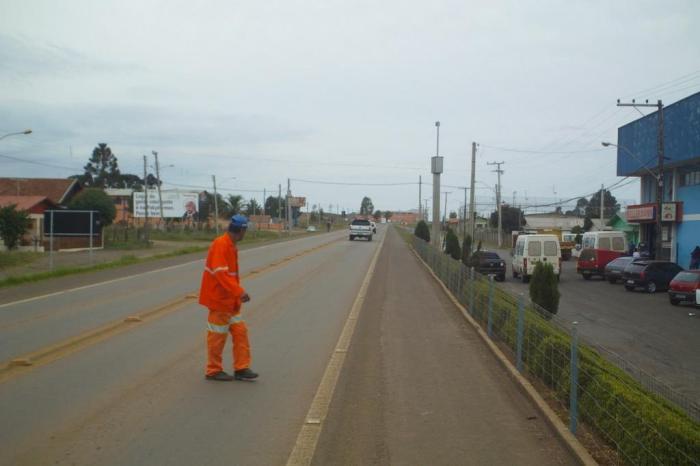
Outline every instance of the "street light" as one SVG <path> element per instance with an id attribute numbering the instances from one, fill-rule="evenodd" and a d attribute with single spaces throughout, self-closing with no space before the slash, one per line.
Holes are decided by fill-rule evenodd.
<path id="1" fill-rule="evenodd" d="M 27 135 L 32 133 L 32 130 L 30 129 L 26 129 L 26 130 L 18 132 L 14 132 L 6 134 L 2 136 L 0 136 L 0 140 L 5 138 L 8 137 L 16 135 Z"/>
<path id="2" fill-rule="evenodd" d="M 663 173 L 655 173 L 647 167 L 645 162 L 644 162 L 635 154 L 627 148 L 610 142 L 600 142 L 605 147 L 612 146 L 623 150 L 637 161 L 657 182 L 657 193 L 656 212 L 656 222 L 655 254 L 655 258 L 658 259 L 661 257 L 662 249 L 662 221 L 661 217 L 663 190 Z M 601 192 L 601 197 L 604 195 Z"/>

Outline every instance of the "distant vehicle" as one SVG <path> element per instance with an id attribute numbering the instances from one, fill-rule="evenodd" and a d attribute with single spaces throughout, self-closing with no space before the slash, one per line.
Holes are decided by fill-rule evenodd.
<path id="1" fill-rule="evenodd" d="M 517 239 L 513 255 L 512 266 L 512 274 L 513 278 L 520 277 L 523 282 L 527 283 L 534 270 L 536 263 L 541 262 L 549 263 L 553 266 L 555 274 L 559 277 L 561 268 L 561 252 L 558 238 L 554 235 L 520 235 Z"/>
<path id="2" fill-rule="evenodd" d="M 316 232 L 317 230 L 315 226 L 311 225 L 309 225 L 306 230 L 308 232 Z"/>
<path id="3" fill-rule="evenodd" d="M 488 251 L 479 251 L 474 253 L 473 258 L 474 267 L 477 272 L 484 275 L 493 275 L 497 281 L 504 281 L 506 274 L 506 266 L 505 262 L 497 253 Z"/>
<path id="4" fill-rule="evenodd" d="M 587 232 L 583 234 L 582 241 L 582 249 L 579 255 L 577 266 L 577 273 L 580 273 L 584 279 L 590 279 L 593 275 L 604 276 L 605 266 L 611 261 L 626 254 L 627 252 L 624 233 L 619 231 L 600 231 L 598 232 Z"/>
<path id="5" fill-rule="evenodd" d="M 370 222 L 372 229 L 373 234 L 376 234 L 377 232 L 376 227 L 376 223 L 374 221 L 370 221 Z"/>
<path id="6" fill-rule="evenodd" d="M 372 241 L 373 232 L 372 227 L 370 221 L 366 219 L 357 218 L 352 220 L 349 229 L 349 236 L 350 242 L 356 238 L 365 238 L 369 241 Z"/>
<path id="7" fill-rule="evenodd" d="M 613 260 L 606 265 L 604 269 L 604 279 L 608 281 L 609 283 L 614 284 L 622 280 L 624 271 L 627 266 L 635 260 L 632 256 L 622 256 Z"/>
<path id="8" fill-rule="evenodd" d="M 689 271 L 682 271 L 677 274 L 670 283 L 668 292 L 669 300 L 672 305 L 677 305 L 683 302 L 688 302 L 697 304 L 697 296 L 700 295 L 700 270 L 693 270 Z"/>
<path id="9" fill-rule="evenodd" d="M 632 291 L 636 288 L 642 288 L 649 293 L 655 293 L 656 291 L 668 289 L 671 281 L 677 274 L 683 270 L 681 267 L 674 263 L 666 261 L 659 261 L 643 259 L 637 259 L 628 265 L 623 273 L 624 285 L 628 291 Z"/>

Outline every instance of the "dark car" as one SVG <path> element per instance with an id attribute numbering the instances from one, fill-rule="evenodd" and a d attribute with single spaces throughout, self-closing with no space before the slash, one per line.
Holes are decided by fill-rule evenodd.
<path id="1" fill-rule="evenodd" d="M 672 305 L 677 305 L 683 302 L 689 302 L 696 303 L 696 290 L 700 289 L 700 270 L 692 270 L 690 271 L 682 271 L 676 275 L 670 283 L 669 290 L 668 289 L 669 300 Z"/>
<path id="2" fill-rule="evenodd" d="M 613 260 L 605 265 L 604 272 L 604 277 L 609 283 L 614 284 L 623 279 L 623 273 L 626 267 L 635 260 L 633 257 L 627 256 L 622 256 Z"/>
<path id="3" fill-rule="evenodd" d="M 506 265 L 504 260 L 495 252 L 483 251 L 479 251 L 474 253 L 472 260 L 472 264 L 477 272 L 486 275 L 494 275 L 497 281 L 504 281 L 506 273 Z"/>
<path id="4" fill-rule="evenodd" d="M 671 281 L 683 268 L 674 263 L 666 261 L 644 260 L 637 259 L 628 265 L 623 273 L 624 286 L 630 292 L 639 286 L 649 293 L 653 293 L 659 290 L 667 290 Z"/>

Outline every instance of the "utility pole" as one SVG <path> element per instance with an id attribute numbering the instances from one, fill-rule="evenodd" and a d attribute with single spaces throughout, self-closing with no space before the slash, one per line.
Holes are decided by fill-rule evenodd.
<path id="1" fill-rule="evenodd" d="M 159 202 L 160 222 L 163 222 L 163 216 L 164 218 L 161 190 L 161 183 L 159 173 L 159 168 L 158 151 L 151 151 L 155 159 L 155 164 L 157 184 L 157 190 L 158 194 Z"/>
<path id="2" fill-rule="evenodd" d="M 445 224 L 446 226 L 448 221 L 447 204 L 447 198 L 448 194 L 450 194 L 453 192 L 442 192 L 445 196 L 444 210 L 443 221 Z"/>
<path id="3" fill-rule="evenodd" d="M 437 133 L 436 156 L 432 157 L 431 162 L 431 171 L 433 175 L 433 207 L 432 218 L 433 218 L 431 239 L 433 244 L 436 248 L 440 248 L 441 243 L 440 238 L 441 233 L 439 213 L 440 215 L 440 176 L 443 171 L 443 157 L 439 157 L 439 134 L 440 122 L 436 120 L 435 125 Z"/>
<path id="4" fill-rule="evenodd" d="M 148 225 L 149 221 L 148 200 L 149 192 L 148 192 L 147 169 L 147 156 L 145 155 L 143 156 L 144 164 L 144 189 L 145 197 L 144 195 L 145 204 L 145 208 L 144 231 L 144 236 L 147 243 L 149 242 L 149 232 Z"/>
<path id="5" fill-rule="evenodd" d="M 501 165 L 506 162 L 488 162 L 487 165 L 493 165 L 497 166 L 497 170 L 492 170 L 497 173 L 498 177 L 498 182 L 496 192 L 497 207 L 498 217 L 498 243 L 499 249 L 502 245 L 502 226 L 501 185 L 501 174 L 505 173 L 501 169 Z"/>
<path id="6" fill-rule="evenodd" d="M 467 192 L 468 188 L 467 187 L 463 187 L 464 193 L 463 215 L 463 223 L 462 227 L 463 233 L 463 237 L 466 236 L 467 226 L 466 228 L 467 216 Z"/>
<path id="7" fill-rule="evenodd" d="M 277 215 L 279 219 L 282 219 L 282 215 L 281 196 L 281 184 L 278 184 L 278 196 Z"/>
<path id="8" fill-rule="evenodd" d="M 421 203 L 422 197 L 422 179 L 420 175 L 419 176 L 419 182 L 418 211 L 418 221 L 422 220 L 422 201 Z"/>
<path id="9" fill-rule="evenodd" d="M 600 199 L 600 220 L 601 224 L 600 228 L 602 231 L 604 224 L 603 225 L 604 220 L 604 186 L 605 185 L 601 184 Z"/>
<path id="10" fill-rule="evenodd" d="M 292 222 L 292 212 L 290 203 L 291 197 L 291 187 L 290 180 L 288 177 L 287 183 L 288 181 L 287 194 L 287 201 L 286 205 L 287 219 L 288 231 L 291 236 Z"/>
<path id="11" fill-rule="evenodd" d="M 472 237 L 472 241 L 474 241 L 475 229 L 475 201 L 474 197 L 475 189 L 475 159 L 476 155 L 477 143 L 472 141 L 471 175 L 470 190 L 470 215 L 470 236 Z"/>
<path id="12" fill-rule="evenodd" d="M 213 186 L 214 196 L 215 218 L 215 229 L 217 237 L 219 233 L 219 227 L 218 220 L 219 216 L 218 211 L 218 197 L 217 192 L 215 175 L 212 175 Z"/>
<path id="13" fill-rule="evenodd" d="M 665 151 L 664 144 L 664 122 L 663 105 L 662 100 L 658 99 L 656 104 L 651 103 L 647 100 L 643 103 L 636 103 L 634 99 L 629 103 L 621 103 L 619 98 L 616 103 L 618 107 L 657 107 L 658 126 L 657 145 L 657 154 L 658 158 L 657 169 L 657 179 L 655 223 L 656 224 L 655 245 L 655 259 L 660 260 L 662 257 L 662 250 L 663 246 L 662 237 L 662 224 L 661 213 L 663 198 L 663 184 Z"/>
<path id="14" fill-rule="evenodd" d="M 266 205 L 265 207 L 266 201 L 266 190 L 264 187 L 263 192 L 263 198 L 262 211 L 262 215 L 265 216 L 266 212 Z"/>

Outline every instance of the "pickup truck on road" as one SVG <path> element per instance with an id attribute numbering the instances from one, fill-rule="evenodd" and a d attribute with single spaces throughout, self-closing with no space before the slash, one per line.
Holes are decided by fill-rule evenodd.
<path id="1" fill-rule="evenodd" d="M 365 238 L 369 241 L 373 241 L 372 240 L 373 233 L 371 224 L 369 220 L 356 218 L 350 223 L 349 238 L 351 241 L 357 238 Z"/>

